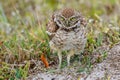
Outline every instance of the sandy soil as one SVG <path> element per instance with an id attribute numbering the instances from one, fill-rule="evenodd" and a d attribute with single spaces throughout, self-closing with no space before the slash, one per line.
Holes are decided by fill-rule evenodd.
<path id="1" fill-rule="evenodd" d="M 88 74 L 85 72 L 79 73 L 77 72 L 78 68 L 79 65 L 80 68 L 80 65 L 76 63 L 77 64 L 76 68 L 75 66 L 73 67 L 69 67 L 69 68 L 67 67 L 60 70 L 56 70 L 54 69 L 50 71 L 42 72 L 35 73 L 34 75 L 30 75 L 27 79 L 28 80 L 120 80 L 120 43 L 118 44 L 116 44 L 113 48 L 108 51 L 108 55 L 106 59 L 100 63 L 99 63 L 95 65 L 94 66 L 90 73 Z"/>
<path id="2" fill-rule="evenodd" d="M 111 80 L 120 80 L 120 44 L 115 45 L 111 50 L 110 50 L 106 59 L 107 60 L 105 60 L 101 63 L 96 65 L 93 69 L 90 75 L 87 75 L 89 76 L 85 79 L 88 80 L 106 80 L 104 79 Z"/>

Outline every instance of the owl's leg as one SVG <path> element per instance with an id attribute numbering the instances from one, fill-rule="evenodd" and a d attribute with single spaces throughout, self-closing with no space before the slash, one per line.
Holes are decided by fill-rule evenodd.
<path id="1" fill-rule="evenodd" d="M 80 52 L 79 51 L 77 55 L 80 56 L 78 58 L 79 62 L 78 62 L 80 66 L 81 62 L 81 60 L 83 56 L 82 53 L 83 55 L 83 51 Z"/>
<path id="2" fill-rule="evenodd" d="M 59 51 L 58 52 L 59 64 L 58 69 L 62 68 L 61 67 L 62 59 L 62 53 L 63 52 Z"/>
<path id="3" fill-rule="evenodd" d="M 71 50 L 67 55 L 67 65 L 70 66 L 70 59 L 73 54 L 74 56 L 74 50 Z"/>

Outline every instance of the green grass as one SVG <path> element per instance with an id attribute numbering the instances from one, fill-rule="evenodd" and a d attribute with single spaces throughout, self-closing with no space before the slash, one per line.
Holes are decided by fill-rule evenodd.
<path id="1" fill-rule="evenodd" d="M 91 58 L 89 58 L 97 48 L 107 44 L 110 48 L 115 44 L 120 41 L 120 18 L 119 14 L 116 10 L 115 12 L 115 7 L 119 8 L 120 3 L 119 0 L 100 0 L 102 1 L 93 0 L 89 1 L 85 0 L 82 2 L 80 1 L 78 2 L 74 0 L 71 0 L 71 3 L 68 3 L 67 0 L 60 0 L 58 1 L 54 0 L 54 2 L 45 0 L 39 0 L 33 1 L 31 0 L 27 2 L 24 0 L 17 1 L 19 0 L 6 1 L 0 0 L 1 4 L 0 5 L 0 80 L 10 79 L 11 80 L 21 79 L 25 79 L 28 75 L 30 68 L 30 60 L 40 60 L 40 54 L 45 53 L 47 57 L 49 62 L 50 62 L 51 58 L 51 56 L 54 57 L 57 55 L 51 54 L 48 43 L 49 40 L 45 32 L 45 27 L 53 12 L 58 9 L 66 7 L 71 7 L 71 6 L 77 10 L 81 11 L 85 17 L 89 20 L 89 19 L 94 21 L 90 22 L 87 27 L 88 29 L 88 34 L 87 38 L 88 38 L 82 61 L 81 61 L 84 66 L 79 68 L 78 72 L 81 72 L 87 69 L 89 72 L 89 70 L 92 66 Z M 100 62 L 100 61 L 107 56 L 106 52 L 102 51 L 102 55 L 101 53 L 96 59 L 96 62 Z M 24 64 L 24 66 L 13 66 L 13 64 L 18 65 Z M 66 65 L 65 61 L 62 66 Z M 102 16 L 106 16 L 106 18 L 102 18 Z M 26 61 L 26 63 L 23 62 Z M 57 60 L 52 60 L 55 61 Z"/>

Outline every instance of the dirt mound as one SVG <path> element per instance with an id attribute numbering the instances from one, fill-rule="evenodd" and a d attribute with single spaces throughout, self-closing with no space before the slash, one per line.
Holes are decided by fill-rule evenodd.
<path id="1" fill-rule="evenodd" d="M 120 80 L 120 44 L 115 45 L 111 50 L 110 50 L 106 59 L 107 60 L 105 60 L 101 63 L 96 65 L 95 68 L 94 67 L 90 75 L 88 75 L 88 77 L 84 80 L 107 80 L 105 79 L 110 80 Z"/>

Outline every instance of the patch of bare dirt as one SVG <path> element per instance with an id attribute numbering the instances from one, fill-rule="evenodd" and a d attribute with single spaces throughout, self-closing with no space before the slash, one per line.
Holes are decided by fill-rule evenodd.
<path id="1" fill-rule="evenodd" d="M 112 48 L 112 49 L 108 51 L 108 55 L 106 59 L 100 63 L 99 63 L 95 65 L 94 64 L 93 70 L 90 70 L 92 71 L 88 74 L 85 72 L 80 73 L 76 71 L 80 68 L 80 67 L 82 65 L 78 64 L 78 62 L 74 63 L 76 66 L 73 67 L 73 66 L 61 69 L 62 70 L 56 70 L 55 68 L 51 68 L 45 71 L 43 71 L 36 73 L 33 75 L 33 74 L 28 77 L 27 80 L 120 80 L 120 43 L 116 45 Z M 100 49 L 99 49 L 99 50 L 103 51 Z"/>
<path id="2" fill-rule="evenodd" d="M 95 66 L 90 74 L 91 75 L 87 75 L 89 76 L 84 80 L 107 80 L 105 79 L 110 80 L 120 80 L 120 44 L 115 45 L 111 50 L 110 50 L 106 59 L 106 61 L 105 59 L 102 63 L 98 64 Z"/>
<path id="3" fill-rule="evenodd" d="M 56 69 L 51 70 L 53 69 L 49 70 L 46 71 L 48 72 L 39 72 L 39 73 L 28 77 L 27 80 L 76 80 L 81 76 L 79 75 L 83 76 L 79 73 L 77 73 L 77 68 L 79 67 L 73 67 L 75 68 L 71 67 L 67 68 L 69 67 L 66 67 L 66 68 L 58 70 Z"/>

